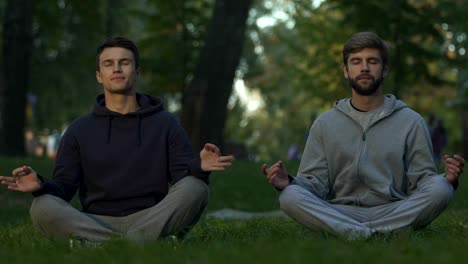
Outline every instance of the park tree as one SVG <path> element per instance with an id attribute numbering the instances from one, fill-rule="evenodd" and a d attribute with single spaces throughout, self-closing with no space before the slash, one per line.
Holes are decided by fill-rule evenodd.
<path id="1" fill-rule="evenodd" d="M 344 43 L 353 33 L 360 31 L 375 31 L 389 43 L 391 56 L 390 74 L 385 81 L 385 92 L 396 94 L 423 115 L 433 112 L 440 113 L 448 122 L 450 134 L 450 149 L 456 149 L 460 142 L 458 112 L 448 104 L 457 96 L 453 75 L 443 48 L 446 44 L 445 33 L 441 26 L 448 16 L 463 12 L 463 5 L 454 8 L 455 1 L 367 1 L 358 3 L 350 1 L 330 0 L 317 5 L 310 1 L 295 1 L 271 0 L 262 2 L 263 10 L 257 19 L 264 17 L 274 17 L 275 13 L 283 12 L 282 17 L 286 17 L 267 27 L 249 29 L 249 34 L 255 33 L 259 60 L 248 61 L 249 72 L 244 76 L 248 86 L 261 91 L 266 107 L 254 115 L 250 114 L 242 130 L 234 129 L 237 124 L 229 123 L 231 135 L 249 143 L 249 147 L 261 155 L 263 159 L 268 158 L 267 152 L 285 158 L 289 144 L 301 143 L 313 116 L 330 108 L 334 100 L 349 96 L 348 86 L 345 82 L 341 68 L 342 60 L 341 50 Z M 453 25 L 462 25 L 460 15 L 451 19 Z M 283 124 L 277 126 L 265 120 L 277 122 Z M 237 131 L 249 131 L 246 137 Z M 294 131 L 300 137 L 291 135 L 289 131 Z M 269 149 L 265 150 L 267 144 Z"/>
<path id="2" fill-rule="evenodd" d="M 413 87 L 419 83 L 426 81 L 434 86 L 441 86 L 449 82 L 435 71 L 431 70 L 431 66 L 436 64 L 445 59 L 441 52 L 441 48 L 444 42 L 444 36 L 440 28 L 442 22 L 440 19 L 445 11 L 437 1 L 417 1 L 407 0 L 385 1 L 370 0 L 359 4 L 350 1 L 340 0 L 332 0 L 327 7 L 331 9 L 341 10 L 342 16 L 341 21 L 353 27 L 355 31 L 373 31 L 378 33 L 382 38 L 386 40 L 390 48 L 391 73 L 386 80 L 386 85 L 391 93 L 403 98 L 412 91 Z"/>
<path id="3" fill-rule="evenodd" d="M 134 14 L 138 19 L 141 28 L 140 33 L 135 35 L 141 54 L 142 74 L 140 89 L 148 93 L 158 95 L 163 97 L 170 111 L 179 113 L 181 106 L 181 95 L 184 88 L 193 76 L 193 72 L 196 66 L 198 55 L 205 42 L 205 38 L 213 4 L 213 0 L 184 0 L 173 1 L 147 0 L 143 8 L 135 9 Z"/>
<path id="4" fill-rule="evenodd" d="M 460 117 L 451 122 L 459 122 L 461 126 L 460 134 L 462 139 L 457 145 L 454 152 L 462 154 L 465 158 L 468 157 L 468 67 L 467 63 L 468 35 L 468 25 L 463 22 L 468 11 L 468 7 L 466 1 L 458 0 L 448 1 L 441 1 L 440 4 L 444 11 L 441 19 L 443 22 L 441 26 L 444 33 L 446 42 L 442 50 L 448 59 L 445 65 L 450 69 L 451 76 L 455 78 L 456 97 L 450 101 L 450 106 L 458 111 Z"/>
<path id="5" fill-rule="evenodd" d="M 356 31 L 368 30 L 375 31 L 389 42 L 391 49 L 391 72 L 385 83 L 386 91 L 396 94 L 422 113 L 436 111 L 444 114 L 450 126 L 452 146 L 461 145 L 460 115 L 466 107 L 466 55 L 459 54 L 465 47 L 466 26 L 462 23 L 466 9 L 463 0 L 419 1 L 409 0 L 387 1 L 365 1 L 358 4 L 351 1 L 331 0 L 326 1 L 286 0 L 245 1 L 209 0 L 137 0 L 129 4 L 123 1 L 92 0 L 44 0 L 36 2 L 32 16 L 30 74 L 28 91 L 38 99 L 33 114 L 27 112 L 26 122 L 15 122 L 33 129 L 61 129 L 77 116 L 90 110 L 93 97 L 101 90 L 94 77 L 94 57 L 96 45 L 109 36 L 122 35 L 133 39 L 140 48 L 142 73 L 138 86 L 139 91 L 162 96 L 169 111 L 179 115 L 197 149 L 206 141 L 223 144 L 224 138 L 244 143 L 262 158 L 285 155 L 290 144 L 303 144 L 305 135 L 314 115 L 329 109 L 333 101 L 349 94 L 341 69 L 341 49 L 344 42 Z M 248 109 L 233 97 L 226 109 L 231 93 L 234 78 L 242 78 L 250 89 L 261 96 L 263 106 L 253 111 Z M 12 45 L 6 36 L 12 32 L 6 25 L 11 3 L 22 5 L 26 1 L 2 1 L 0 7 L 3 14 L 3 51 Z M 1 73 L 0 119 L 4 120 L 7 85 L 5 62 L 8 58 L 4 56 Z M 8 115 L 20 113 L 25 106 L 15 105 L 8 110 Z M 265 18 L 275 18 L 276 22 L 266 26 L 256 22 Z M 22 141 L 22 133 L 9 128 L 18 140 Z M 5 127 L 0 127 L 0 133 L 6 133 Z M 455 46 L 455 54 L 451 49 L 450 43 Z M 13 53 L 8 51 L 10 61 Z"/>
<path id="6" fill-rule="evenodd" d="M 126 30 L 124 29 L 129 26 L 128 22 L 129 18 L 129 15 L 125 15 L 127 8 L 128 8 L 127 1 L 119 0 L 105 0 L 103 4 L 103 8 L 104 10 L 103 14 L 104 24 L 104 32 L 107 37 L 111 37 L 123 35 Z"/>
<path id="7" fill-rule="evenodd" d="M 309 3 L 303 8 L 296 2 L 278 0 L 259 3 L 254 7 L 255 13 L 254 23 L 249 26 L 249 47 L 245 50 L 241 70 L 246 84 L 250 89 L 261 93 L 263 106 L 252 112 L 247 112 L 240 119 L 235 115 L 230 116 L 228 124 L 228 137 L 240 142 L 244 142 L 250 152 L 254 153 L 251 158 L 258 160 L 286 159 L 289 147 L 300 147 L 304 145 L 308 130 L 316 115 L 329 108 L 334 100 L 345 96 L 347 92 L 343 85 L 341 67 L 338 59 L 341 46 L 335 33 L 346 28 L 336 20 L 336 10 L 332 13 L 328 10 L 317 8 Z M 265 25 L 260 22 L 263 20 L 271 21 Z M 232 109 L 238 111 L 239 103 Z"/>
<path id="8" fill-rule="evenodd" d="M 94 57 L 96 45 L 107 37 L 118 35 L 130 37 L 139 45 L 142 55 L 143 77 L 138 84 L 141 91 L 169 98 L 171 103 L 179 106 L 168 110 L 175 111 L 181 106 L 180 100 L 183 89 L 192 78 L 200 49 L 204 46 L 207 28 L 214 1 L 208 0 L 168 1 L 154 0 L 139 0 L 129 5 L 121 1 L 116 4 L 106 0 L 97 1 L 81 0 L 73 0 L 61 1 L 45 0 L 37 3 L 35 7 L 33 36 L 28 43 L 33 45 L 34 52 L 31 59 L 31 84 L 28 89 L 37 102 L 31 109 L 22 127 L 26 126 L 40 132 L 44 131 L 61 130 L 72 120 L 90 109 L 94 95 L 100 91 L 94 76 Z M 22 140 L 22 133 L 16 133 L 10 128 L 12 132 Z M 9 44 L 9 40 L 4 40 L 5 47 Z M 19 109 L 19 105 L 15 105 L 15 109 Z"/>
<path id="9" fill-rule="evenodd" d="M 36 3 L 34 19 L 35 23 L 34 32 L 34 51 L 32 59 L 32 81 L 30 87 L 30 91 L 37 99 L 34 110 L 27 123 L 28 127 L 42 133 L 51 132 L 56 129 L 59 133 L 72 120 L 89 110 L 92 104 L 92 98 L 100 91 L 95 79 L 95 60 L 96 44 L 106 39 L 104 14 L 105 10 L 104 1 L 80 0 L 57 1 L 51 0 L 44 0 Z"/>
<path id="10" fill-rule="evenodd" d="M 244 41 L 246 23 L 252 0 L 233 1 L 229 0 L 216 0 L 206 41 L 200 53 L 197 65 L 192 79 L 184 91 L 182 101 L 183 108 L 182 117 L 183 126 L 187 129 L 191 141 L 195 149 L 200 149 L 205 142 L 211 142 L 223 146 L 224 140 L 224 131 L 227 114 L 227 104 L 232 91 L 234 77 L 241 57 Z"/>
<path id="11" fill-rule="evenodd" d="M 0 87 L 0 152 L 4 155 L 24 155 L 24 129 L 26 94 L 30 80 L 32 44 L 33 0 L 8 0 L 6 6 L 3 21 L 3 39 L 2 66 L 0 74 L 1 82 Z"/>

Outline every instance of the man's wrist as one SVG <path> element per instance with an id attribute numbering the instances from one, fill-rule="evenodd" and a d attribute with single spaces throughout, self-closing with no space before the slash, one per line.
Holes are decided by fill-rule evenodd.
<path id="1" fill-rule="evenodd" d="M 39 196 L 47 192 L 44 189 L 45 184 L 46 186 L 46 179 L 38 174 L 37 177 L 37 182 L 39 186 L 37 190 L 33 191 L 32 190 L 32 195 L 35 197 Z"/>
<path id="2" fill-rule="evenodd" d="M 292 176 L 288 174 L 288 184 L 282 188 L 281 189 L 276 187 L 275 188 L 276 190 L 280 192 L 286 188 L 289 184 L 291 184 L 294 179 L 294 177 L 292 177 Z"/>
<path id="3" fill-rule="evenodd" d="M 457 189 L 459 185 L 459 179 L 456 179 L 456 180 L 452 182 L 453 181 L 449 181 L 449 183 L 451 183 L 452 187 L 453 185 L 454 190 L 458 190 Z"/>
<path id="4" fill-rule="evenodd" d="M 454 181 L 453 179 L 449 179 L 449 176 L 448 178 L 446 173 L 443 174 L 443 175 L 447 181 L 451 184 L 454 189 L 454 190 L 458 190 L 457 189 L 459 185 L 459 178 L 456 178 Z"/>

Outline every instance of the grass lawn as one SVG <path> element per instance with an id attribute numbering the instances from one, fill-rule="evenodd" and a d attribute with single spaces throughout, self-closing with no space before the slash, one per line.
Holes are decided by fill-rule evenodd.
<path id="1" fill-rule="evenodd" d="M 346 241 L 323 234 L 312 232 L 286 218 L 264 218 L 246 221 L 203 218 L 183 242 L 165 240 L 139 245 L 123 240 L 114 240 L 96 248 L 76 248 L 70 249 L 67 242 L 48 240 L 36 232 L 29 221 L 28 210 L 32 198 L 29 194 L 7 193 L 4 187 L 0 191 L 0 263 L 240 263 L 320 263 L 325 262 L 366 263 L 464 263 L 468 258 L 468 184 L 461 184 L 450 207 L 426 230 L 403 232 L 395 235 L 378 237 L 362 241 Z M 208 212 L 224 208 L 230 208 L 248 211 L 269 211 L 278 209 L 277 194 L 268 184 L 259 170 L 260 164 L 243 161 L 236 161 L 235 165 L 225 172 L 212 174 L 210 205 L 206 208 Z M 50 175 L 52 164 L 49 160 L 43 159 L 22 160 L 2 157 L 0 164 L 0 175 L 9 175 L 10 171 L 23 163 L 30 164 L 43 175 Z M 287 163 L 290 173 L 295 174 L 298 162 Z"/>

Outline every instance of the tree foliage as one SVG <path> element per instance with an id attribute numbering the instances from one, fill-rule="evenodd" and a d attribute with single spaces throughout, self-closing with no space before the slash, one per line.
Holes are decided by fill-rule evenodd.
<path id="1" fill-rule="evenodd" d="M 214 52 L 217 48 L 207 44 L 214 39 L 227 39 L 245 45 L 235 77 L 244 80 L 251 92 L 261 98 L 260 107 L 253 111 L 238 97 L 232 97 L 226 113 L 213 110 L 205 103 L 204 126 L 217 115 L 221 116 L 219 124 L 228 116 L 224 134 L 225 140 L 244 143 L 255 158 L 265 160 L 285 157 L 290 145 L 303 145 L 309 126 L 316 115 L 329 109 L 334 101 L 349 96 L 349 89 L 343 77 L 341 51 L 344 42 L 356 31 L 374 31 L 387 41 L 391 50 L 390 74 L 385 81 L 386 91 L 397 95 L 423 115 L 434 111 L 444 118 L 449 129 L 451 148 L 455 149 L 462 143 L 461 112 L 468 118 L 465 110 L 468 100 L 468 73 L 466 59 L 467 24 L 463 22 L 468 11 L 466 0 L 439 0 L 352 1 L 340 0 L 312 1 L 263 0 L 253 1 L 247 20 L 245 43 L 238 37 L 222 35 L 230 28 L 218 28 L 218 33 L 210 33 L 211 23 L 216 5 L 216 0 L 179 0 L 173 1 L 153 0 L 119 1 L 99 0 L 37 0 L 33 9 L 31 34 L 30 85 L 20 92 L 24 101 L 27 93 L 37 98 L 37 103 L 26 112 L 26 126 L 36 130 L 61 129 L 77 116 L 90 111 L 94 96 L 102 91 L 95 79 L 95 47 L 110 35 L 126 36 L 134 40 L 140 48 L 142 73 L 138 86 L 140 91 L 163 96 L 169 109 L 181 115 L 185 106 L 185 125 L 194 138 L 204 141 L 222 137 L 219 133 L 214 137 L 208 132 L 193 133 L 188 122 L 196 111 L 184 104 L 182 94 L 200 80 L 200 70 L 206 70 L 202 78 L 221 77 L 217 72 L 221 67 L 208 69 L 204 61 L 211 65 L 223 56 L 230 56 L 228 47 L 221 52 Z M 214 84 L 211 101 L 218 103 L 217 109 L 222 109 L 231 93 L 232 81 Z M 23 3 L 21 1 L 0 1 L 1 21 L 4 25 L 8 18 L 7 2 Z M 224 0 L 234 4 L 230 11 L 241 6 L 241 2 Z M 20 113 L 24 107 L 16 105 L 9 108 Z M 11 42 L 4 38 L 1 43 L 4 50 Z M 0 105 L 5 105 L 6 96 L 2 92 Z M 228 22 L 227 16 L 216 23 Z M 218 133 L 224 126 L 216 125 Z M 228 67 L 227 62 L 216 65 Z M 0 117 L 5 116 L 5 111 L 0 111 Z M 232 70 L 228 80 L 235 75 Z"/>
<path id="2" fill-rule="evenodd" d="M 279 19 L 272 25 L 265 27 L 252 27 L 249 32 L 255 32 L 258 59 L 245 59 L 251 63 L 246 67 L 251 74 L 246 74 L 248 86 L 261 91 L 267 107 L 253 115 L 246 116 L 243 129 L 236 129 L 236 124 L 230 123 L 232 135 L 242 141 L 239 131 L 247 129 L 253 135 L 247 143 L 251 151 L 259 154 L 261 159 L 268 159 L 274 157 L 285 158 L 288 148 L 293 144 L 300 144 L 314 114 L 323 112 L 332 106 L 333 101 L 350 95 L 349 87 L 343 80 L 341 48 L 350 36 L 359 31 L 373 31 L 386 40 L 390 48 L 390 74 L 385 81 L 386 92 L 395 94 L 407 102 L 411 107 L 424 115 L 433 111 L 446 120 L 451 132 L 450 139 L 452 150 L 460 143 L 460 127 L 457 121 L 458 112 L 446 104 L 456 97 L 455 80 L 453 71 L 444 48 L 447 40 L 443 24 L 450 21 L 457 25 L 463 24 L 460 15 L 455 18 L 450 16 L 460 13 L 461 1 L 413 1 L 409 0 L 387 1 L 363 1 L 359 2 L 335 0 L 323 1 L 320 6 L 314 5 L 312 1 L 299 0 L 295 1 L 272 0 L 263 2 L 255 9 L 259 11 L 257 19 L 278 16 L 279 8 L 288 18 L 284 20 Z"/>
<path id="3" fill-rule="evenodd" d="M 57 1 L 45 0 L 36 4 L 33 20 L 33 39 L 27 43 L 33 44 L 33 53 L 31 67 L 31 85 L 26 96 L 25 92 L 17 94 L 22 98 L 34 98 L 28 110 L 27 126 L 35 130 L 50 129 L 62 129 L 72 120 L 83 113 L 88 112 L 92 104 L 92 98 L 101 91 L 95 80 L 95 53 L 97 44 L 101 43 L 106 37 L 119 35 L 128 37 L 134 40 L 140 48 L 142 60 L 142 78 L 138 85 L 141 91 L 166 97 L 171 110 L 175 111 L 180 108 L 180 98 L 184 89 L 194 77 L 194 73 L 197 66 L 199 52 L 205 44 L 210 18 L 215 5 L 213 0 L 188 0 L 184 1 L 140 0 L 131 2 L 102 0 L 94 1 L 61 0 Z M 217 20 L 221 22 L 230 18 L 229 12 L 238 8 L 234 1 L 226 1 L 228 16 Z M 229 55 L 232 60 L 239 61 L 240 52 Z M 222 125 L 211 128 L 219 131 L 222 136 Z M 233 74 L 238 64 L 233 63 L 231 67 Z M 227 98 L 231 87 L 227 82 Z M 18 130 L 10 130 L 22 137 Z M 225 111 L 222 106 L 220 111 L 216 110 L 211 112 Z M 238 45 L 242 48 L 242 39 Z M 216 41 L 216 36 L 209 41 Z M 235 40 L 242 35 L 237 34 Z"/>

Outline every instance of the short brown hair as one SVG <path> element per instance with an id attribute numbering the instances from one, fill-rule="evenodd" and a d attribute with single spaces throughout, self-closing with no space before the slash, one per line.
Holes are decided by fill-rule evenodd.
<path id="1" fill-rule="evenodd" d="M 385 43 L 378 35 L 372 32 L 360 32 L 353 35 L 344 46 L 343 51 L 343 63 L 347 66 L 347 61 L 351 53 L 354 53 L 366 48 L 373 48 L 379 50 L 382 59 L 383 65 L 388 65 L 389 61 L 389 57 L 387 45 Z"/>
<path id="2" fill-rule="evenodd" d="M 99 59 L 99 58 L 101 54 L 105 48 L 115 47 L 119 47 L 124 48 L 130 50 L 133 54 L 135 62 L 135 66 L 137 70 L 139 67 L 139 53 L 137 48 L 135 44 L 129 39 L 122 37 L 112 37 L 114 38 L 110 38 L 105 41 L 99 46 L 97 50 L 96 61 L 96 70 L 98 71 L 100 70 Z"/>

